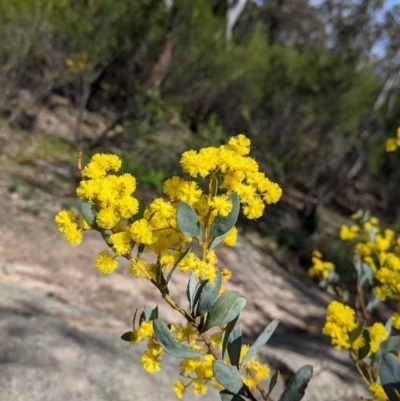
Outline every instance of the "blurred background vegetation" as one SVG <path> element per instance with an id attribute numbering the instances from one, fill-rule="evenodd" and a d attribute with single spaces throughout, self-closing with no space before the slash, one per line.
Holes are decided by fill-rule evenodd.
<path id="1" fill-rule="evenodd" d="M 274 250 L 276 244 L 289 250 L 299 264 L 308 265 L 313 246 L 327 253 L 327 258 L 345 264 L 348 257 L 335 241 L 339 224 L 358 208 L 366 208 L 392 227 L 400 229 L 400 171 L 397 154 L 386 154 L 384 144 L 387 137 L 393 137 L 400 122 L 400 8 L 396 1 L 373 0 L 5 0 L 0 0 L 0 116 L 7 124 L 33 132 L 40 110 L 51 107 L 53 96 L 63 97 L 75 109 L 72 139 L 52 141 L 51 154 L 57 155 L 74 154 L 73 149 L 84 149 L 88 155 L 96 151 L 114 151 L 123 156 L 125 167 L 151 188 L 160 191 L 165 178 L 176 171 L 180 153 L 185 149 L 219 144 L 229 136 L 244 132 L 252 139 L 253 153 L 266 173 L 283 186 L 285 196 L 282 202 L 270 209 L 256 227 Z M 83 134 L 88 112 L 104 117 L 106 124 L 91 137 Z M 242 230 L 255 230 L 249 225 Z"/>

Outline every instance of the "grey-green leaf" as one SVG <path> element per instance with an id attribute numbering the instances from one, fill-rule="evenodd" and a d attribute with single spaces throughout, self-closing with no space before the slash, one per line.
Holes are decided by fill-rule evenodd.
<path id="1" fill-rule="evenodd" d="M 400 336 L 391 336 L 384 341 L 380 343 L 380 347 L 379 349 L 372 358 L 372 362 L 374 362 L 379 358 L 385 353 L 392 352 L 396 352 L 400 351 Z"/>
<path id="2" fill-rule="evenodd" d="M 267 398 L 270 395 L 274 388 L 277 382 L 278 376 L 279 376 L 279 372 L 278 370 L 274 372 L 274 373 L 271 377 L 269 384 L 268 392 L 267 394 Z"/>
<path id="3" fill-rule="evenodd" d="M 207 319 L 203 328 L 200 332 L 204 332 L 210 329 L 210 328 L 224 324 L 226 318 L 235 302 L 239 298 L 239 293 L 235 291 L 228 291 L 220 296 L 215 302 L 212 306 L 207 316 Z"/>
<path id="4" fill-rule="evenodd" d="M 222 345 L 222 359 L 224 359 L 225 352 L 230 338 L 231 334 L 235 327 L 239 318 L 239 314 L 237 317 L 228 323 L 225 330 L 223 334 Z"/>
<path id="5" fill-rule="evenodd" d="M 245 401 L 245 399 L 241 397 L 241 396 L 237 394 L 233 394 L 230 392 L 226 390 L 222 390 L 224 391 L 220 391 L 221 401 Z"/>
<path id="6" fill-rule="evenodd" d="M 158 319 L 159 315 L 158 307 L 157 305 L 154 309 L 148 305 L 144 305 L 143 310 L 143 311 L 140 316 L 139 322 L 142 323 L 143 321 L 148 322 L 155 319 Z"/>
<path id="7" fill-rule="evenodd" d="M 230 213 L 225 217 L 218 215 L 211 226 L 210 231 L 210 236 L 214 238 L 222 236 L 228 233 L 230 229 L 234 226 L 237 220 L 239 213 L 240 207 L 239 198 L 237 193 L 232 193 L 229 197 L 232 203 L 232 208 Z"/>
<path id="8" fill-rule="evenodd" d="M 275 330 L 279 323 L 279 319 L 275 319 L 266 327 L 253 344 L 249 349 L 247 353 L 242 362 L 242 366 L 244 366 L 267 342 Z"/>
<path id="9" fill-rule="evenodd" d="M 225 319 L 221 322 L 222 325 L 230 322 L 238 317 L 241 311 L 242 311 L 246 304 L 246 299 L 242 297 L 239 297 L 234 303 L 230 309 Z"/>
<path id="10" fill-rule="evenodd" d="M 381 364 L 379 372 L 380 380 L 383 388 L 390 401 L 398 401 L 399 399 L 396 394 L 396 390 L 400 395 L 400 364 L 396 357 L 392 354 L 387 353 L 383 355 Z"/>
<path id="11" fill-rule="evenodd" d="M 241 329 L 240 322 L 238 321 L 235 326 L 230 336 L 229 336 L 227 348 L 231 364 L 239 368 L 240 355 L 241 351 L 242 339 L 242 334 Z"/>
<path id="12" fill-rule="evenodd" d="M 196 316 L 201 316 L 208 312 L 216 300 L 218 296 L 221 286 L 222 282 L 222 278 L 221 273 L 217 270 L 216 275 L 214 282 L 206 282 L 201 289 L 199 296 L 199 300 L 197 309 Z"/>
<path id="13" fill-rule="evenodd" d="M 184 345 L 178 342 L 171 334 L 166 324 L 162 320 L 155 319 L 153 322 L 155 336 L 158 342 L 167 354 L 178 358 L 189 359 L 203 356 L 205 355 Z"/>
<path id="14" fill-rule="evenodd" d="M 188 299 L 191 313 L 192 313 L 193 309 L 193 304 L 196 288 L 197 284 L 197 280 L 193 273 L 192 275 L 191 273 L 187 286 L 186 294 Z"/>
<path id="15" fill-rule="evenodd" d="M 170 279 L 171 279 L 173 273 L 178 265 L 188 254 L 191 250 L 192 248 L 190 245 L 180 256 L 171 269 L 167 277 L 166 281 L 166 285 L 168 284 Z"/>
<path id="16" fill-rule="evenodd" d="M 371 343 L 369 331 L 368 330 L 364 330 L 362 334 L 364 338 L 364 346 L 362 347 L 358 350 L 358 359 L 361 360 L 365 358 L 368 354 L 370 351 L 370 343 Z"/>
<path id="17" fill-rule="evenodd" d="M 197 215 L 191 206 L 185 202 L 181 202 L 177 209 L 177 224 L 179 229 L 184 236 L 188 237 L 192 237 L 196 238 L 200 243 L 202 239 L 202 232 L 200 227 L 200 223 Z"/>
<path id="18" fill-rule="evenodd" d="M 81 207 L 82 216 L 90 227 L 94 227 L 96 225 L 95 221 L 97 213 L 97 211 L 94 206 L 89 200 L 86 200 L 82 202 Z"/>
<path id="19" fill-rule="evenodd" d="M 290 380 L 284 391 L 278 401 L 300 401 L 303 397 L 305 393 L 306 388 L 313 374 L 313 367 L 310 365 L 306 365 L 301 367 Z"/>
<path id="20" fill-rule="evenodd" d="M 234 394 L 238 394 L 242 391 L 243 385 L 238 371 L 236 367 L 228 364 L 221 360 L 213 360 L 213 373 L 215 378 L 225 389 Z"/>

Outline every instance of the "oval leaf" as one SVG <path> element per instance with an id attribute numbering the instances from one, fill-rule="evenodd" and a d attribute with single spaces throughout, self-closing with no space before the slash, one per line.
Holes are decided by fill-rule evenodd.
<path id="1" fill-rule="evenodd" d="M 95 219 L 96 219 L 97 211 L 94 206 L 90 201 L 86 200 L 82 202 L 81 207 L 82 216 L 89 226 L 92 227 L 96 226 Z"/>
<path id="2" fill-rule="evenodd" d="M 267 326 L 259 336 L 257 339 L 249 349 L 247 353 L 242 362 L 241 366 L 245 366 L 245 365 L 267 342 L 275 330 L 279 323 L 279 319 L 275 319 Z"/>
<path id="3" fill-rule="evenodd" d="M 223 334 L 222 345 L 222 359 L 224 359 L 225 352 L 230 338 L 231 334 L 235 327 L 239 318 L 239 316 L 237 316 L 237 317 L 228 323 L 225 330 Z M 234 363 L 231 364 L 234 365 Z"/>
<path id="4" fill-rule="evenodd" d="M 305 390 L 313 374 L 313 367 L 310 365 L 306 365 L 301 367 L 290 380 L 287 386 L 278 401 L 300 401 L 303 397 L 305 393 Z"/>
<path id="5" fill-rule="evenodd" d="M 270 380 L 269 385 L 267 396 L 268 397 L 270 395 L 274 388 L 277 382 L 277 381 L 279 374 L 279 370 L 275 371 Z"/>
<path id="6" fill-rule="evenodd" d="M 239 322 L 237 322 L 228 340 L 228 342 L 227 349 L 231 364 L 239 368 L 240 354 L 241 353 L 242 337 L 241 327 Z"/>
<path id="7" fill-rule="evenodd" d="M 187 237 L 192 237 L 196 238 L 200 243 L 202 239 L 202 234 L 199 221 L 197 216 L 195 212 L 191 206 L 185 202 L 181 202 L 177 209 L 177 216 L 176 214 L 178 228 L 183 235 Z"/>
<path id="8" fill-rule="evenodd" d="M 396 394 L 396 390 L 400 395 L 400 364 L 396 357 L 392 354 L 384 354 L 382 360 L 379 372 L 380 380 L 383 388 L 390 401 L 398 401 L 399 399 Z"/>
<path id="9" fill-rule="evenodd" d="M 186 293 L 188 301 L 189 301 L 189 306 L 192 314 L 194 301 L 195 292 L 197 284 L 197 280 L 193 273 L 191 275 L 188 282 L 187 287 Z"/>
<path id="10" fill-rule="evenodd" d="M 221 287 L 222 281 L 222 275 L 218 270 L 216 273 L 216 277 L 213 283 L 211 282 L 206 282 L 203 287 L 198 289 L 202 291 L 199 294 L 199 301 L 197 309 L 196 316 L 201 316 L 208 312 L 216 300 L 218 296 Z"/>
<path id="11" fill-rule="evenodd" d="M 227 364 L 221 360 L 213 360 L 213 373 L 216 380 L 226 389 L 230 392 L 234 394 L 239 394 L 243 388 L 243 384 L 240 377 L 239 373 L 236 367 L 231 365 Z"/>
<path id="12" fill-rule="evenodd" d="M 223 324 L 230 311 L 230 310 L 238 298 L 239 297 L 239 293 L 235 291 L 228 291 L 220 296 L 215 302 L 212 306 L 208 314 L 207 319 L 203 328 L 200 332 L 205 332 L 211 328 Z"/>
<path id="13" fill-rule="evenodd" d="M 238 317 L 241 311 L 242 311 L 246 304 L 246 299 L 242 297 L 239 297 L 232 306 L 228 313 L 228 314 L 221 324 L 225 324 L 230 322 Z"/>
<path id="14" fill-rule="evenodd" d="M 189 359 L 204 356 L 204 354 L 190 348 L 176 341 L 176 340 L 171 334 L 166 324 L 162 320 L 155 319 L 153 322 L 155 336 L 158 342 L 167 354 L 179 358 Z"/>
<path id="15" fill-rule="evenodd" d="M 237 220 L 239 213 L 240 207 L 239 198 L 237 193 L 232 193 L 229 197 L 232 203 L 232 208 L 230 213 L 225 217 L 218 215 L 211 226 L 210 231 L 210 236 L 214 238 L 222 236 L 228 233 L 230 229 L 234 226 Z"/>
<path id="16" fill-rule="evenodd" d="M 396 352 L 400 351 L 400 336 L 391 336 L 384 341 L 380 343 L 380 347 L 378 351 L 375 353 L 371 359 L 372 364 L 373 363 L 377 360 L 385 353 L 392 352 Z"/>
<path id="17" fill-rule="evenodd" d="M 362 334 L 364 338 L 364 346 L 362 347 L 358 350 L 358 359 L 361 360 L 365 358 L 368 354 L 370 351 L 370 343 L 371 343 L 369 331 L 368 330 L 364 330 Z"/>
<path id="18" fill-rule="evenodd" d="M 130 342 L 131 341 L 132 331 L 128 331 L 130 332 L 127 332 L 121 335 L 121 339 L 127 342 Z"/>

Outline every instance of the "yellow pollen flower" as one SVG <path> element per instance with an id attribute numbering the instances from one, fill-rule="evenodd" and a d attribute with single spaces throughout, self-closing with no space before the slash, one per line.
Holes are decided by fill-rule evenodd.
<path id="1" fill-rule="evenodd" d="M 145 219 L 141 219 L 136 221 L 131 225 L 129 229 L 129 233 L 134 241 L 138 243 L 143 244 L 150 245 L 156 242 L 157 238 L 153 235 L 153 231 L 151 226 L 149 222 Z"/>
<path id="2" fill-rule="evenodd" d="M 98 271 L 102 274 L 111 274 L 115 271 L 118 266 L 118 262 L 116 261 L 114 256 L 110 253 L 111 252 L 107 250 L 99 253 L 95 261 L 95 266 Z"/>

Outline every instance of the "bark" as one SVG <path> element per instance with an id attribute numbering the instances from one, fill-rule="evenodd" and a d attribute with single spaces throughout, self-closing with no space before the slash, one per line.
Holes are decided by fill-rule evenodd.
<path id="1" fill-rule="evenodd" d="M 226 31 L 226 38 L 229 42 L 230 41 L 232 37 L 233 29 L 238 21 L 248 1 L 249 0 L 237 0 L 235 4 L 233 4 L 233 0 L 228 0 L 229 6 L 226 15 L 227 22 Z"/>

